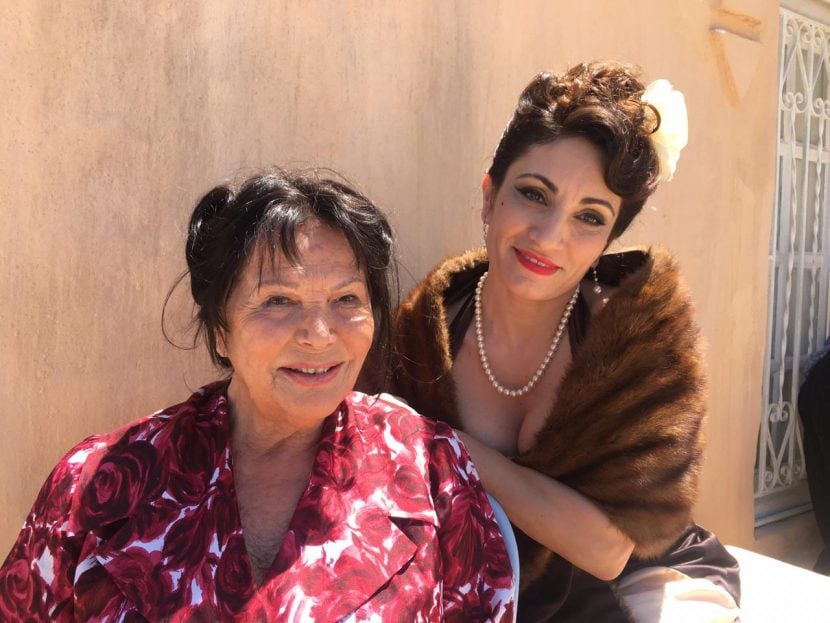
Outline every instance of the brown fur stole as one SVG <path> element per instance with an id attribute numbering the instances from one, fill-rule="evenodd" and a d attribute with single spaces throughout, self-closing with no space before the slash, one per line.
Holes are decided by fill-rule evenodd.
<path id="1" fill-rule="evenodd" d="M 598 269 L 601 281 L 616 287 L 607 304 L 595 314 L 559 389 L 557 399 L 532 448 L 515 459 L 574 488 L 600 505 L 613 522 L 635 542 L 634 555 L 647 559 L 662 554 L 690 523 L 703 449 L 702 427 L 705 411 L 705 386 L 698 330 L 694 321 L 692 306 L 670 253 L 658 248 L 602 256 Z M 487 260 L 479 250 L 447 260 L 431 272 L 400 305 L 395 318 L 394 391 L 420 412 L 460 428 L 453 378 L 444 296 L 478 265 Z M 526 586 L 542 572 L 552 554 L 529 539 L 522 539 L 522 586 Z"/>

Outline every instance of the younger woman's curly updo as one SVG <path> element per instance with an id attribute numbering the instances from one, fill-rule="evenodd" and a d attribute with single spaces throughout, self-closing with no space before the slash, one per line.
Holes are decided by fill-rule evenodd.
<path id="1" fill-rule="evenodd" d="M 640 100 L 645 86 L 637 79 L 638 72 L 631 66 L 614 62 L 595 62 L 576 65 L 559 77 L 545 72 L 537 75 L 523 91 L 513 116 L 498 145 L 488 172 L 495 187 L 500 187 L 510 165 L 535 145 L 546 144 L 565 137 L 583 137 L 599 148 L 604 164 L 606 186 L 622 198 L 620 214 L 611 233 L 612 240 L 622 234 L 642 208 L 645 201 L 656 189 L 659 178 L 659 161 L 649 136 L 658 129 L 659 119 L 654 109 Z"/>
<path id="2" fill-rule="evenodd" d="M 366 197 L 345 183 L 324 176 L 317 172 L 294 172 L 274 170 L 268 173 L 251 177 L 237 188 L 218 186 L 207 193 L 196 205 L 191 216 L 186 247 L 186 255 L 192 295 L 197 309 L 198 334 L 203 335 L 212 361 L 229 371 L 233 364 L 216 350 L 219 336 L 228 329 L 226 306 L 234 286 L 249 261 L 273 261 L 279 252 L 292 264 L 300 260 L 295 238 L 301 226 L 309 221 L 316 221 L 342 234 L 349 243 L 358 266 L 365 276 L 375 323 L 374 338 L 367 360 L 382 366 L 390 348 L 392 306 L 397 296 L 397 277 L 392 231 L 384 214 Z"/>

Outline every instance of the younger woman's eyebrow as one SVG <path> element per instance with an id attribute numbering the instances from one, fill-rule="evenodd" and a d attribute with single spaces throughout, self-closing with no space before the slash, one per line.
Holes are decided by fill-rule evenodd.
<path id="1" fill-rule="evenodd" d="M 553 182 L 543 175 L 535 173 L 526 173 L 518 176 L 516 179 L 520 179 L 529 177 L 535 179 L 543 184 L 554 194 L 558 192 L 558 187 Z M 604 199 L 593 197 L 585 197 L 579 202 L 582 204 L 596 204 L 604 206 L 614 215 L 616 216 L 616 212 L 611 203 Z"/>

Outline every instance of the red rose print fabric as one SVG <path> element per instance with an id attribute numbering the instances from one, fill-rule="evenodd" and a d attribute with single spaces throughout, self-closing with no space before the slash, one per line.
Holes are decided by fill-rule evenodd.
<path id="1" fill-rule="evenodd" d="M 188 401 L 155 414 L 108 435 L 91 437 L 77 445 L 59 462 L 44 485 L 13 548 L 0 571 L 0 621 L 350 621 L 511 621 L 514 609 L 512 569 L 489 503 L 465 451 L 450 428 L 422 417 L 396 402 L 353 392 L 325 422 L 312 474 L 272 567 L 259 587 L 254 584 L 235 496 L 226 381 L 199 389 Z"/>

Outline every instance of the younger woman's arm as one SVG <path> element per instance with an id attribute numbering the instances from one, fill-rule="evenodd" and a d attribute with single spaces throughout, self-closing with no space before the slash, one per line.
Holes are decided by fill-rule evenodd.
<path id="1" fill-rule="evenodd" d="M 537 471 L 514 463 L 499 452 L 479 442 L 464 432 L 457 431 L 473 460 L 486 490 L 499 501 L 513 524 L 539 543 L 585 571 L 602 580 L 612 580 L 620 574 L 633 550 L 635 544 L 614 525 L 599 507 L 580 493 Z"/>

